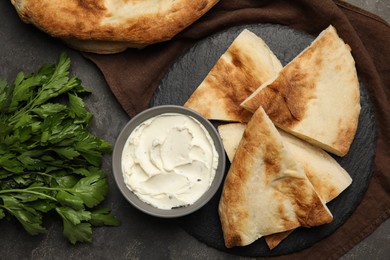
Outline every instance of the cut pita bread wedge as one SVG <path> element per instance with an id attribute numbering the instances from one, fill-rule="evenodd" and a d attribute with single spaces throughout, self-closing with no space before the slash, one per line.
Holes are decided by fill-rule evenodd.
<path id="1" fill-rule="evenodd" d="M 297 162 L 302 164 L 305 173 L 321 198 L 326 202 L 328 202 L 334 199 L 352 183 L 352 179 L 345 169 L 341 167 L 336 160 L 323 150 L 304 141 L 282 130 L 278 129 L 278 131 L 282 138 L 282 142 L 290 152 L 293 159 Z M 238 146 L 246 127 L 246 124 L 240 123 L 228 123 L 230 124 L 219 125 L 218 128 L 222 141 L 229 160 L 232 162 Z"/>
<path id="2" fill-rule="evenodd" d="M 277 76 L 262 85 L 240 105 L 253 112 L 261 105 L 273 122 L 279 127 L 338 156 L 346 155 L 354 138 L 357 128 L 360 109 L 360 96 L 358 80 L 354 60 L 351 54 L 351 49 L 338 35 L 334 27 L 329 25 L 309 46 L 287 65 L 283 69 Z"/>
<path id="3" fill-rule="evenodd" d="M 286 231 L 278 233 L 271 234 L 264 237 L 264 239 L 266 243 L 270 250 L 274 249 L 277 246 L 295 230 L 288 230 L 290 231 Z"/>
<path id="4" fill-rule="evenodd" d="M 310 181 L 320 197 L 324 202 L 328 202 L 334 199 L 352 183 L 352 179 L 348 173 L 338 164 L 336 160 L 320 148 L 314 146 L 279 129 L 278 130 L 282 138 L 283 143 L 290 152 L 294 160 L 302 164 L 306 175 Z M 246 127 L 246 124 L 238 123 L 232 123 L 218 126 L 218 130 L 222 139 L 225 150 L 230 161 L 232 162 L 238 146 Z M 265 236 L 265 240 L 270 249 L 274 248 L 294 230 L 278 233 Z"/>
<path id="5" fill-rule="evenodd" d="M 320 198 L 305 174 L 300 164 L 296 163 L 292 156 L 283 144 L 281 137 L 275 127 L 261 107 L 253 115 L 246 128 L 237 150 L 225 181 L 219 205 L 219 213 L 226 247 L 243 246 L 250 244 L 259 238 L 266 235 L 294 229 L 300 226 L 311 227 L 331 222 L 333 218 L 329 210 Z"/>
<path id="6" fill-rule="evenodd" d="M 251 118 L 251 113 L 240 107 L 240 103 L 258 88 L 263 83 L 282 69 L 282 66 L 280 62 L 263 40 L 245 28 L 237 37 L 226 51 L 220 58 L 203 81 L 188 99 L 184 106 L 195 110 L 204 116 L 209 119 L 239 122 L 246 122 Z"/>
<path id="7" fill-rule="evenodd" d="M 225 151 L 229 161 L 233 162 L 234 157 L 239 144 L 247 125 L 246 123 L 226 123 L 228 124 L 224 124 L 218 125 L 218 131 L 223 144 L 224 148 Z"/>

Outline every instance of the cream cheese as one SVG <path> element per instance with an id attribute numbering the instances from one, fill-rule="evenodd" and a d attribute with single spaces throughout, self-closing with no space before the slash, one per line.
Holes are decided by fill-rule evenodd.
<path id="1" fill-rule="evenodd" d="M 159 209 L 170 209 L 178 207 L 191 205 L 207 191 L 213 181 L 218 164 L 218 156 L 213 140 L 204 126 L 193 117 L 175 113 L 165 113 L 146 120 L 133 130 L 125 144 L 122 155 L 122 168 L 125 185 L 142 200 Z"/>

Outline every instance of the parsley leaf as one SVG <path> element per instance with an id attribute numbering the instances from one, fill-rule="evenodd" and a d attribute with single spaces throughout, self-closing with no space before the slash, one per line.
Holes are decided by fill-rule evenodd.
<path id="1" fill-rule="evenodd" d="M 92 230 L 90 223 L 82 222 L 83 221 L 91 219 L 91 213 L 86 211 L 82 210 L 77 211 L 73 209 L 64 207 L 60 207 L 55 209 L 59 215 L 60 215 L 63 221 L 63 227 L 64 225 L 63 233 L 69 240 L 73 245 L 77 242 L 91 242 Z"/>
<path id="2" fill-rule="evenodd" d="M 4 109 L 5 105 L 6 106 L 9 99 L 9 87 L 6 81 L 0 79 L 0 111 Z"/>
<path id="3" fill-rule="evenodd" d="M 76 195 L 82 199 L 85 205 L 91 208 L 97 206 L 104 198 L 108 191 L 108 185 L 103 175 L 101 174 L 93 174 L 95 175 L 88 176 L 81 179 L 70 191 L 72 194 Z"/>
<path id="4" fill-rule="evenodd" d="M 2 199 L 3 203 L 2 207 L 10 213 L 16 217 L 26 230 L 29 233 L 33 235 L 46 232 L 45 228 L 41 226 L 42 222 L 42 215 L 33 208 L 13 197 L 5 195 L 0 197 Z"/>
<path id="5" fill-rule="evenodd" d="M 90 223 L 95 226 L 109 225 L 114 226 L 118 226 L 120 225 L 120 221 L 112 216 L 111 214 L 110 216 L 110 210 L 106 208 L 102 208 L 91 212 L 91 218 Z"/>

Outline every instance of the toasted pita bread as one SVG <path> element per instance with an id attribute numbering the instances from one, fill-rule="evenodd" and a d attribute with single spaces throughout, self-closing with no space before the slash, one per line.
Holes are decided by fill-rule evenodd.
<path id="1" fill-rule="evenodd" d="M 343 156 L 348 152 L 356 132 L 360 110 L 360 98 L 359 85 L 354 60 L 351 54 L 351 48 L 338 36 L 334 26 L 329 26 L 309 46 L 287 65 L 283 69 L 276 77 L 263 84 L 240 105 L 253 112 L 261 105 L 273 122 L 279 127 L 336 155 Z"/>
<path id="2" fill-rule="evenodd" d="M 328 202 L 334 199 L 352 183 L 352 179 L 348 173 L 338 164 L 336 160 L 320 148 L 314 146 L 279 129 L 278 129 L 283 141 L 283 143 L 291 153 L 293 159 L 302 164 L 306 175 L 310 181 L 320 197 L 324 202 Z M 218 130 L 220 134 L 226 152 L 229 160 L 232 162 L 238 146 L 246 127 L 246 124 L 238 123 L 231 123 L 218 126 Z M 265 236 L 265 241 L 271 250 L 275 247 L 293 231 L 277 233 Z"/>
<path id="3" fill-rule="evenodd" d="M 246 128 L 237 150 L 225 181 L 219 205 L 219 213 L 226 247 L 243 246 L 248 245 L 263 236 L 293 229 L 300 226 L 310 227 L 320 225 L 332 221 L 332 216 L 325 204 L 319 197 L 304 172 L 301 166 L 294 161 L 291 155 L 284 145 L 278 132 L 261 107 L 253 115 Z"/>
<path id="4" fill-rule="evenodd" d="M 129 47 L 140 47 L 168 40 L 195 21 L 210 9 L 219 0 L 162 0 L 158 1 L 152 0 L 87 0 L 83 1 L 69 0 L 42 0 L 38 1 L 28 0 L 11 0 L 23 22 L 32 24 L 54 37 L 62 39 L 74 48 L 84 51 L 100 53 L 113 53 L 122 51 Z"/>
<path id="5" fill-rule="evenodd" d="M 228 124 L 224 124 L 218 125 L 218 131 L 223 144 L 224 148 L 225 151 L 229 161 L 233 163 L 234 156 L 247 125 L 246 123 L 226 123 Z"/>
<path id="6" fill-rule="evenodd" d="M 321 198 L 326 202 L 328 202 L 334 199 L 352 183 L 352 179 L 345 169 L 341 167 L 336 160 L 323 150 L 304 141 L 278 128 L 278 131 L 282 138 L 282 142 L 290 152 L 293 159 L 297 162 L 302 164 L 305 173 Z M 229 124 L 219 125 L 218 128 L 223 144 L 229 160 L 232 162 L 239 143 L 246 128 L 246 124 L 240 123 L 231 123 Z"/>
<path id="7" fill-rule="evenodd" d="M 240 103 L 252 93 L 264 82 L 281 70 L 282 66 L 280 62 L 263 40 L 245 28 L 237 37 L 226 51 L 220 58 L 203 81 L 193 93 L 184 105 L 195 110 L 204 116 L 209 119 L 240 122 L 246 122 L 251 118 L 251 113 L 240 107 Z"/>

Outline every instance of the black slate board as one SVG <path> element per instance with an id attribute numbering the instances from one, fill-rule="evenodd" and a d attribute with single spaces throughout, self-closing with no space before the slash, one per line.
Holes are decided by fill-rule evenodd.
<path id="1" fill-rule="evenodd" d="M 234 254 L 245 256 L 272 256 L 286 254 L 302 250 L 314 244 L 333 233 L 337 228 L 341 226 L 354 211 L 360 202 L 367 188 L 372 171 L 372 166 L 375 153 L 375 121 L 372 107 L 367 92 L 360 80 L 361 102 L 362 106 L 357 134 L 348 155 L 342 158 L 335 157 L 342 167 L 348 171 L 353 179 L 353 184 L 338 197 L 327 205 L 335 217 L 332 223 L 311 229 L 300 228 L 296 230 L 276 248 L 270 252 L 263 239 L 258 240 L 249 246 L 231 249 L 227 249 L 224 245 L 223 237 L 217 209 L 222 187 L 212 200 L 200 210 L 188 216 L 179 219 L 182 228 L 201 241 L 214 248 Z M 188 98 L 205 77 L 220 57 L 244 28 L 248 29 L 262 38 L 284 65 L 290 61 L 313 41 L 315 37 L 281 25 L 265 24 L 256 24 L 230 28 L 209 37 L 199 42 L 178 60 L 171 68 L 162 81 L 152 101 L 151 106 L 170 104 L 183 105 Z M 229 162 L 225 169 L 229 170 Z M 221 122 L 212 122 L 216 125 Z"/>

